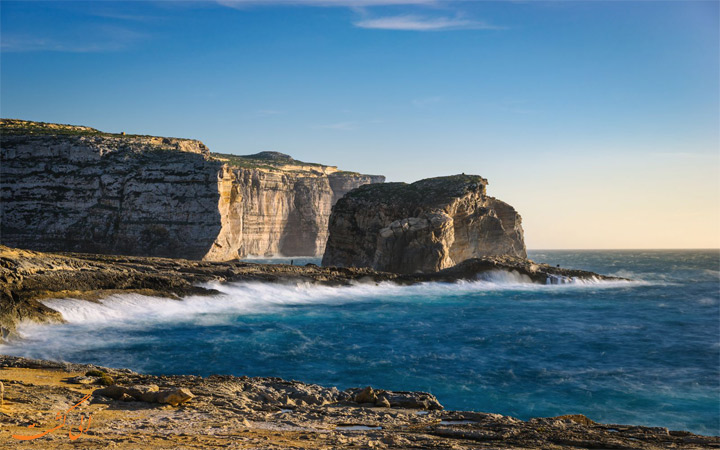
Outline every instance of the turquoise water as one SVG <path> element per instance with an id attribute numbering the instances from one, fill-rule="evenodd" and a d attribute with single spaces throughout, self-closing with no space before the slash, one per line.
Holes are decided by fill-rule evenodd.
<path id="1" fill-rule="evenodd" d="M 451 284 L 432 283 L 418 286 L 364 285 L 342 288 L 257 284 L 213 285 L 224 293 L 214 297 L 192 297 L 179 301 L 133 295 L 114 296 L 100 304 L 78 301 L 49 301 L 68 319 L 68 324 L 47 326 L 28 325 L 21 328 L 26 339 L 0 349 L 3 353 L 129 368 L 152 373 L 276 376 L 344 388 L 369 385 L 394 390 L 422 390 L 434 393 L 446 408 L 500 413 L 524 419 L 580 412 L 599 422 L 662 426 L 720 435 L 720 254 L 716 251 L 534 251 L 530 256 L 533 260 L 632 278 L 635 282 L 543 286 L 522 283 L 512 277 L 494 276 L 485 281 Z"/>

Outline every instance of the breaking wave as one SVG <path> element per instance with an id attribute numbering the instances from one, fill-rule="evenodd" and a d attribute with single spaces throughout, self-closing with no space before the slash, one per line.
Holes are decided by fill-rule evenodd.
<path id="1" fill-rule="evenodd" d="M 44 300 L 45 305 L 61 313 L 68 323 L 119 324 L 123 322 L 137 326 L 160 322 L 192 321 L 196 323 L 216 323 L 225 316 L 261 314 L 271 314 L 289 307 L 304 305 L 338 305 L 348 303 L 379 301 L 412 302 L 426 302 L 455 296 L 494 291 L 546 291 L 555 289 L 628 287 L 635 283 L 624 281 L 582 280 L 568 279 L 542 284 L 532 283 L 529 277 L 515 272 L 494 271 L 483 274 L 478 281 L 461 281 L 454 283 L 424 283 L 406 286 L 388 282 L 380 283 L 359 283 L 349 286 L 324 286 L 308 283 L 288 284 L 252 282 L 230 283 L 210 282 L 202 286 L 220 291 L 219 295 L 186 297 L 180 300 L 136 294 L 117 294 L 95 302 L 69 298 Z"/>

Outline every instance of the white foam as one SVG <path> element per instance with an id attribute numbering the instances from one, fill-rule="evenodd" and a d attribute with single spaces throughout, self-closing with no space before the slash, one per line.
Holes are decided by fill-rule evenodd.
<path id="1" fill-rule="evenodd" d="M 520 274 L 518 271 L 503 271 L 498 270 L 494 271 L 486 272 L 478 275 L 478 280 L 485 281 L 495 284 L 506 285 L 529 284 L 533 283 L 530 277 L 524 274 Z"/>
<path id="2" fill-rule="evenodd" d="M 227 321 L 239 315 L 270 314 L 282 311 L 292 306 L 316 304 L 320 305 L 375 301 L 416 302 L 431 302 L 443 298 L 487 291 L 533 291 L 554 289 L 627 287 L 633 283 L 622 281 L 614 281 L 565 279 L 563 285 L 544 285 L 532 283 L 529 277 L 515 272 L 494 271 L 483 274 L 478 281 L 462 281 L 454 283 L 427 283 L 405 286 L 389 283 L 359 283 L 349 286 L 336 287 L 315 285 L 310 283 L 288 284 L 252 282 L 230 283 L 211 282 L 203 286 L 218 290 L 221 294 L 210 296 L 190 296 L 180 300 L 134 294 L 113 295 L 96 303 L 74 299 L 55 299 L 42 301 L 45 305 L 60 312 L 68 323 L 123 325 L 134 327 L 142 327 L 148 323 L 169 322 L 188 322 L 205 325 Z"/>

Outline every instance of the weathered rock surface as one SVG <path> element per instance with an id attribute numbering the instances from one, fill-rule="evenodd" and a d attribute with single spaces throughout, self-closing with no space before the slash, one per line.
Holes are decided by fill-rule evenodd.
<path id="1" fill-rule="evenodd" d="M 0 123 L 2 160 L 0 167 L 0 192 L 2 203 L 1 242 L 6 245 L 43 251 L 69 251 L 216 260 L 227 260 L 250 255 L 322 255 L 327 237 L 327 224 L 332 204 L 349 190 L 364 184 L 384 181 L 384 177 L 338 171 L 337 167 L 299 162 L 286 155 L 269 152 L 246 156 L 212 154 L 200 141 L 183 139 L 103 133 L 92 128 L 2 119 Z"/>
<path id="2" fill-rule="evenodd" d="M 28 424 L 37 424 L 36 429 L 45 430 L 57 426 L 56 414 L 76 404 L 84 395 L 91 394 L 89 401 L 81 403 L 67 415 L 67 427 L 33 441 L 39 448 L 106 448 L 136 449 L 219 448 L 313 449 L 363 448 L 380 449 L 578 449 L 720 449 L 720 438 L 654 427 L 597 423 L 580 414 L 524 420 L 492 413 L 449 411 L 438 408 L 420 409 L 429 398 L 439 405 L 431 394 L 419 392 L 395 392 L 370 388 L 378 398 L 404 398 L 405 404 L 382 405 L 356 402 L 354 398 L 362 388 L 344 390 L 276 378 L 256 378 L 215 375 L 208 377 L 139 374 L 126 369 L 104 369 L 117 381 L 112 397 L 90 386 L 68 384 L 65 379 L 98 367 L 20 358 L 0 355 L 0 376 L 6 387 L 6 402 L 0 413 L 0 448 L 17 448 L 19 443 L 11 435 L 29 435 Z M 142 400 L 142 395 L 171 390 L 189 390 L 195 397 L 175 407 Z M 75 441 L 68 440 L 68 428 L 76 435 L 83 416 L 93 418 L 90 427 Z M 116 400 L 114 391 L 123 392 Z"/>
<path id="3" fill-rule="evenodd" d="M 12 336 L 19 321 L 56 322 L 62 321 L 60 314 L 44 305 L 38 300 L 48 298 L 75 298 L 92 300 L 118 293 L 139 293 L 150 295 L 178 297 L 194 294 L 213 294 L 218 292 L 196 285 L 210 281 L 243 281 L 319 283 L 329 285 L 345 285 L 353 283 L 374 283 L 388 281 L 403 284 L 426 282 L 452 282 L 460 280 L 476 280 L 494 272 L 509 272 L 535 283 L 557 283 L 591 279 L 619 280 L 614 277 L 605 277 L 591 272 L 557 268 L 520 258 L 507 257 L 471 259 L 455 266 L 438 272 L 415 274 L 401 274 L 377 271 L 367 268 L 349 268 L 256 264 L 238 261 L 220 262 L 159 258 L 88 254 L 54 254 L 15 249 L 0 245 L 0 339 Z"/>
<path id="4" fill-rule="evenodd" d="M 401 273 L 433 272 L 448 268 L 469 259 L 491 256 L 507 256 L 526 258 L 526 252 L 520 215 L 509 205 L 486 194 L 487 181 L 480 176 L 464 175 L 426 179 L 411 184 L 397 183 L 363 186 L 353 190 L 340 199 L 333 208 L 329 226 L 329 237 L 322 264 L 345 267 L 370 267 L 377 270 Z"/>
<path id="5" fill-rule="evenodd" d="M 160 390 L 156 384 L 146 385 L 125 386 L 113 385 L 95 390 L 94 395 L 107 397 L 115 400 L 130 401 L 140 401 L 150 403 L 168 404 L 174 406 L 184 403 L 195 397 L 188 389 L 181 387 L 176 387 Z"/>

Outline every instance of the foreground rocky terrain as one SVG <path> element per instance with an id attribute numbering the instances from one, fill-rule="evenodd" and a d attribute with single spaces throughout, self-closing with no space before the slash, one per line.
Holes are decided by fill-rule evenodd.
<path id="1" fill-rule="evenodd" d="M 34 360 L 0 355 L 0 380 L 4 386 L 4 401 L 0 409 L 0 448 L 52 448 L 185 449 L 208 448 L 315 449 L 360 448 L 371 449 L 648 449 L 703 449 L 720 448 L 720 438 L 694 435 L 688 432 L 628 425 L 598 424 L 580 414 L 524 421 L 496 414 L 444 410 L 436 398 L 429 394 L 416 392 L 393 392 L 370 388 L 338 389 L 273 378 L 254 378 L 217 375 L 205 378 L 194 376 L 154 376 L 93 366 Z M 173 402 L 158 403 L 153 392 L 185 392 Z M 54 430 L 33 440 L 20 440 L 12 436 L 36 436 L 49 430 Z M 105 379 L 111 386 L 99 385 Z"/>
<path id="2" fill-rule="evenodd" d="M 0 119 L 0 194 L 3 219 L 0 223 L 1 244 L 44 251 L 70 251 L 215 260 L 229 260 L 250 255 L 322 255 L 327 238 L 327 225 L 332 205 L 349 190 L 367 183 L 383 182 L 384 177 L 341 171 L 333 166 L 301 162 L 281 153 L 267 152 L 244 156 L 215 154 L 198 140 L 106 133 L 87 127 Z"/>
<path id="3" fill-rule="evenodd" d="M 523 258 L 527 257 L 520 216 L 512 206 L 486 194 L 487 180 L 479 176 L 462 174 L 454 176 L 425 179 L 411 184 L 401 183 L 389 183 L 362 186 L 346 194 L 333 208 L 329 224 L 329 237 L 322 264 L 349 267 L 370 267 L 378 270 L 401 273 L 432 272 L 451 267 L 470 258 L 508 256 Z"/>
<path id="4" fill-rule="evenodd" d="M 7 338 L 14 334 L 16 325 L 21 321 L 52 322 L 62 321 L 62 317 L 55 311 L 42 304 L 39 300 L 50 298 L 73 298 L 95 300 L 117 293 L 137 293 L 178 298 L 192 294 L 212 294 L 217 292 L 197 285 L 211 281 L 257 281 L 281 283 L 317 283 L 329 285 L 346 285 L 352 283 L 366 283 L 389 282 L 408 284 L 424 282 L 454 282 L 460 280 L 476 280 L 491 272 L 498 271 L 513 272 L 528 282 L 555 283 L 593 279 L 619 280 L 614 277 L 605 277 L 591 272 L 553 267 L 519 258 L 506 257 L 471 259 L 451 268 L 432 273 L 399 274 L 363 268 L 320 267 L 312 264 L 303 266 L 257 264 L 239 261 L 220 262 L 89 254 L 55 254 L 16 249 L 0 245 L 0 337 Z"/>

